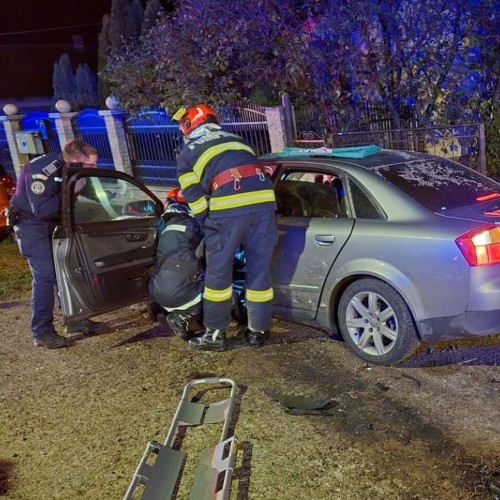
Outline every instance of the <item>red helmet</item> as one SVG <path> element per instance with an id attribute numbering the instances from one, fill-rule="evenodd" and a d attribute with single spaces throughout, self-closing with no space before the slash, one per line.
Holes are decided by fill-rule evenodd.
<path id="1" fill-rule="evenodd" d="M 176 202 L 184 204 L 188 204 L 188 203 L 183 196 L 182 191 L 180 188 L 174 188 L 169 191 L 166 196 L 166 201 L 169 202 Z"/>
<path id="2" fill-rule="evenodd" d="M 197 127 L 206 123 L 219 123 L 217 116 L 214 110 L 207 106 L 202 104 L 189 108 L 186 112 L 185 107 L 177 111 L 173 117 L 174 120 L 180 120 L 179 128 L 185 136 L 186 136 Z"/>

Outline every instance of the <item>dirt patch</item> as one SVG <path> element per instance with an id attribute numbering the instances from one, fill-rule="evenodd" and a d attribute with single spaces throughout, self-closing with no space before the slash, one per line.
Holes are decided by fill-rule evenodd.
<path id="1" fill-rule="evenodd" d="M 0 495 L 14 499 L 99 499 L 122 498 L 148 441 L 164 441 L 184 386 L 193 379 L 212 376 L 233 378 L 240 389 L 232 426 L 240 444 L 230 497 L 234 499 L 312 498 L 317 499 L 493 499 L 500 484 L 499 436 L 500 404 L 500 336 L 424 348 L 402 367 L 390 368 L 368 365 L 353 356 L 345 345 L 312 328 L 275 321 L 270 341 L 261 349 L 249 349 L 232 331 L 227 353 L 199 353 L 188 350 L 185 343 L 162 330 L 139 310 L 128 308 L 100 318 L 108 323 L 108 331 L 94 337 L 75 336 L 71 348 L 53 351 L 33 347 L 29 329 L 29 299 L 0 303 L 2 325 L 0 348 Z M 269 393 L 328 399 L 328 404 L 315 415 L 296 415 L 271 397 Z M 182 444 L 189 453 L 200 443 L 196 439 Z M 187 498 L 188 485 L 179 489 L 179 498 Z"/>

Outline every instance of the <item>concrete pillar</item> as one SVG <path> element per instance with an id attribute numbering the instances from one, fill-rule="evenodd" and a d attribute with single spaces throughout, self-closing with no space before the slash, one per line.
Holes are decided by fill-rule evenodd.
<path id="1" fill-rule="evenodd" d="M 17 115 L 17 106 L 8 103 L 3 109 L 7 116 L 0 116 L 0 121 L 4 127 L 13 164 L 16 176 L 19 176 L 22 166 L 29 160 L 28 156 L 19 152 L 15 135 L 15 132 L 22 130 L 21 121 L 25 115 Z"/>
<path id="2" fill-rule="evenodd" d="M 71 112 L 71 106 L 69 102 L 61 99 L 56 102 L 55 107 L 59 113 L 50 113 L 48 117 L 54 119 L 61 149 L 71 140 L 75 139 L 74 130 L 72 124 L 72 119 L 77 113 Z"/>
<path id="3" fill-rule="evenodd" d="M 285 122 L 283 109 L 280 105 L 279 107 L 266 107 L 265 110 L 266 118 L 268 125 L 269 137 L 270 135 L 271 152 L 281 152 L 287 145 L 287 135 L 285 127 Z"/>
<path id="4" fill-rule="evenodd" d="M 98 111 L 98 114 L 104 118 L 112 153 L 114 165 L 116 170 L 121 171 L 130 175 L 133 175 L 132 166 L 126 138 L 124 123 L 124 117 L 127 115 L 125 111 L 114 109 Z"/>
<path id="5" fill-rule="evenodd" d="M 63 148 L 66 144 L 68 142 L 75 139 L 75 136 L 72 124 L 72 118 L 78 113 L 72 112 L 66 113 L 50 113 L 49 117 L 54 120 L 61 148 Z"/>

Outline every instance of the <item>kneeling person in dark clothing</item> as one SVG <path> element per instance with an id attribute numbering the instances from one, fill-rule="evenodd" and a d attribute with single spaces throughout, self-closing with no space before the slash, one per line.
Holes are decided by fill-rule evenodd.
<path id="1" fill-rule="evenodd" d="M 158 314 L 157 319 L 163 324 L 167 324 L 176 336 L 187 339 L 199 332 L 190 332 L 191 321 L 202 324 L 202 294 L 204 287 L 202 262 L 196 255 L 196 251 L 202 239 L 200 227 L 190 212 L 189 206 L 183 197 L 180 189 L 173 189 L 167 195 L 166 207 L 158 228 L 158 236 L 157 261 L 149 283 L 149 294 L 164 311 Z"/>

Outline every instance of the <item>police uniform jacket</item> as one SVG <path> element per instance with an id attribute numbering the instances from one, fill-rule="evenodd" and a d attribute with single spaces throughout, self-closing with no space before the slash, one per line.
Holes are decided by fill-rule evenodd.
<path id="1" fill-rule="evenodd" d="M 233 181 L 223 185 L 211 193 L 212 181 L 218 174 L 235 167 L 252 164 L 259 164 L 256 155 L 252 148 L 240 137 L 222 130 L 218 124 L 206 124 L 197 128 L 187 136 L 185 144 L 177 160 L 177 173 L 184 197 L 189 203 L 192 212 L 202 225 L 209 210 L 210 217 L 214 219 L 230 215 L 236 217 L 240 213 L 247 213 L 265 210 L 276 210 L 275 197 L 272 182 L 267 175 L 242 178 L 237 186 Z"/>
<path id="2" fill-rule="evenodd" d="M 194 300 L 203 291 L 204 283 L 202 279 L 202 262 L 194 255 L 202 237 L 200 228 L 194 217 L 187 213 L 187 206 L 175 203 L 168 206 L 160 222 L 158 232 L 158 243 L 155 268 L 152 273 L 149 284 L 149 292 L 152 298 L 160 305 L 167 308 L 177 308 Z"/>
<path id="3" fill-rule="evenodd" d="M 61 203 L 62 169 L 64 164 L 61 153 L 53 153 L 38 157 L 25 164 L 18 178 L 16 192 L 13 196 L 11 202 L 18 214 L 18 225 L 28 225 L 52 227 L 60 220 Z"/>

